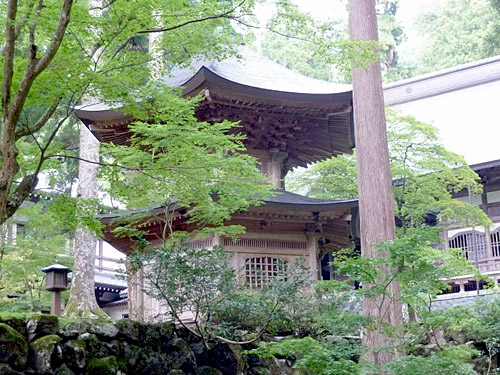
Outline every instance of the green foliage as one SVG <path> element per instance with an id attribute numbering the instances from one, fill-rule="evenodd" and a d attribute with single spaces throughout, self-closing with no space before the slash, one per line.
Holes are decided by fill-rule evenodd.
<path id="1" fill-rule="evenodd" d="M 16 29 L 12 48 L 2 41 L 0 60 L 0 80 L 5 81 L 2 89 L 4 101 L 1 111 L 10 108 L 1 119 L 14 124 L 16 128 L 2 134 L 2 142 L 11 142 L 20 153 L 13 155 L 19 165 L 2 174 L 8 190 L 17 191 L 17 185 L 10 186 L 12 180 L 30 182 L 16 199 L 21 202 L 35 188 L 37 174 L 42 171 L 51 185 L 66 192 L 70 191 L 76 169 L 75 136 L 75 122 L 67 121 L 85 96 L 116 106 L 143 99 L 132 94 L 141 87 L 154 86 L 160 75 L 167 74 L 175 65 L 187 65 L 195 57 L 224 58 L 235 52 L 233 46 L 242 42 L 244 31 L 236 32 L 231 23 L 231 19 L 246 20 L 254 4 L 253 0 L 241 2 L 209 0 L 201 2 L 140 0 L 131 2 L 124 0 L 105 2 L 101 9 L 91 1 L 69 2 L 70 16 L 60 18 L 70 20 L 61 36 L 60 47 L 55 33 L 61 14 L 61 2 L 49 0 L 42 3 L 38 11 L 36 2 L 1 2 L 0 7 L 0 40 L 5 41 L 11 24 Z M 38 69 L 38 63 L 45 58 L 52 45 L 57 45 L 55 55 L 48 60 L 48 64 Z M 8 84 L 10 60 L 4 48 L 13 51 L 12 84 Z M 17 8 L 16 19 L 9 20 L 7 14 L 8 3 Z M 9 212 L 0 218 L 3 223 L 18 206 L 9 203 Z M 5 207 L 14 195 L 1 198 L 0 207 Z M 159 35 L 155 42 L 149 45 L 149 34 Z"/>
<path id="2" fill-rule="evenodd" d="M 410 305 L 417 314 L 424 313 L 428 311 L 437 294 L 448 288 L 445 279 L 465 274 L 474 274 L 479 279 L 484 278 L 475 267 L 470 264 L 459 251 L 451 251 L 444 252 L 435 246 L 440 243 L 439 229 L 431 227 L 420 227 L 392 242 L 380 244 L 379 251 L 385 256 L 372 258 L 348 255 L 338 257 L 335 264 L 339 273 L 370 287 L 360 289 L 356 292 L 366 298 L 375 298 L 382 295 L 387 295 L 387 285 L 393 280 L 397 280 L 401 288 L 401 302 Z"/>
<path id="3" fill-rule="evenodd" d="M 351 155 L 340 155 L 314 164 L 307 169 L 297 170 L 287 175 L 286 184 L 288 190 L 299 192 L 320 199 L 353 199 L 357 198 L 357 168 L 355 154 Z"/>
<path id="4" fill-rule="evenodd" d="M 389 363 L 386 367 L 387 373 L 393 375 L 454 375 L 458 374 L 471 375 L 476 375 L 477 373 L 471 360 L 478 352 L 465 345 L 458 346 L 448 347 L 430 356 L 418 356 L 410 355 L 399 358 Z"/>
<path id="5" fill-rule="evenodd" d="M 275 12 L 266 26 L 269 31 L 263 42 L 262 49 L 263 53 L 271 59 L 301 73 L 317 78 L 346 82 L 350 81 L 351 64 L 357 67 L 364 67 L 377 61 L 379 44 L 371 41 L 349 40 L 347 34 L 344 20 L 333 20 L 319 21 L 314 19 L 310 14 L 301 12 L 296 4 L 289 0 L 277 0 L 275 6 Z M 275 49 L 274 47 L 281 47 L 281 51 Z"/>
<path id="6" fill-rule="evenodd" d="M 395 204 L 395 214 L 401 233 L 417 228 L 428 219 L 430 213 L 438 215 L 442 223 L 474 225 L 489 225 L 490 221 L 481 209 L 460 201 L 454 200 L 452 194 L 469 188 L 472 194 L 479 194 L 482 190 L 477 174 L 469 168 L 463 158 L 445 149 L 439 141 L 436 128 L 429 124 L 421 122 L 410 116 L 401 116 L 388 108 L 387 115 L 388 138 Z M 305 192 L 313 197 L 325 199 L 348 199 L 357 197 L 357 186 L 355 157 L 341 155 L 312 165 L 309 169 L 292 174 L 289 179 L 292 190 Z"/>
<path id="7" fill-rule="evenodd" d="M 380 53 L 385 81 L 391 81 L 407 78 L 413 74 L 414 67 L 400 64 L 397 48 L 406 38 L 402 26 L 396 21 L 396 14 L 399 6 L 398 1 L 377 0 L 377 9 L 379 32 L 379 41 L 378 45 L 361 43 L 357 41 L 348 42 L 347 21 L 347 12 L 343 11 L 342 1 L 330 8 L 335 9 L 326 21 L 319 21 L 314 19 L 307 13 L 300 12 L 298 6 L 288 1 L 279 1 L 276 5 L 276 11 L 261 42 L 262 53 L 274 61 L 290 69 L 311 77 L 328 81 L 349 83 L 351 79 L 351 63 L 358 67 L 374 62 L 377 56 L 371 49 L 376 46 Z"/>
<path id="8" fill-rule="evenodd" d="M 448 0 L 436 3 L 431 7 L 426 7 L 418 17 L 416 21 L 416 26 L 421 35 L 425 38 L 422 49 L 418 57 L 418 72 L 423 73 L 442 69 L 496 55 L 500 53 L 499 22 L 500 7 L 494 1 L 472 0 Z"/>
<path id="9" fill-rule="evenodd" d="M 53 263 L 57 257 L 63 265 L 71 266 L 71 260 L 68 255 L 68 241 L 71 237 L 71 232 L 66 231 L 58 218 L 47 212 L 46 204 L 40 203 L 21 208 L 18 212 L 18 218 L 25 219 L 24 227 L 19 227 L 17 236 L 8 240 L 6 235 L 1 245 L 0 294 L 0 309 L 4 311 L 37 311 L 50 308 L 50 293 L 44 291 L 45 281 L 45 275 L 40 269 Z"/>
<path id="10" fill-rule="evenodd" d="M 360 345 L 353 340 L 337 338 L 328 342 L 322 342 L 309 337 L 298 339 L 287 339 L 277 343 L 269 343 L 263 342 L 257 349 L 249 351 L 262 357 L 269 357 L 278 356 L 288 358 L 294 360 L 294 368 L 305 370 L 312 374 L 319 375 L 348 375 L 360 373 L 360 368 L 357 360 L 360 353 Z"/>
<path id="11" fill-rule="evenodd" d="M 191 220 L 198 223 L 219 226 L 235 211 L 244 210 L 251 205 L 261 204 L 261 199 L 269 194 L 269 186 L 261 183 L 266 179 L 256 168 L 255 159 L 243 153 L 244 149 L 242 136 L 231 131 L 236 126 L 228 121 L 213 124 L 198 121 L 194 113 L 194 108 L 200 99 L 182 99 L 166 87 L 159 86 L 153 91 L 147 90 L 143 99 L 130 105 L 127 109 L 138 121 L 131 125 L 132 138 L 130 146 L 104 145 L 104 152 L 112 156 L 111 167 L 101 169 L 102 175 L 110 182 L 109 189 L 110 195 L 125 202 L 130 209 L 155 204 L 163 204 L 174 202 L 189 209 Z"/>
<path id="12" fill-rule="evenodd" d="M 180 314 L 188 311 L 193 314 L 195 322 L 194 333 L 206 339 L 223 336 L 227 339 L 240 337 L 249 331 L 259 335 L 266 331 L 276 332 L 291 331 L 300 327 L 299 311 L 292 308 L 292 302 L 298 299 L 308 282 L 309 276 L 301 263 L 291 265 L 267 282 L 258 291 L 250 290 L 242 284 L 230 262 L 230 256 L 219 246 L 209 249 L 192 249 L 187 245 L 173 243 L 159 249 L 148 249 L 128 258 L 132 266 L 132 272 L 142 267 L 144 277 L 148 286 L 145 291 L 151 296 L 167 303 L 172 319 L 179 321 Z"/>

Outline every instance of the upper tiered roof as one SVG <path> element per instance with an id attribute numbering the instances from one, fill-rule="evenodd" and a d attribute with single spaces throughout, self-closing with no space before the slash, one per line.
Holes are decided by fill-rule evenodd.
<path id="1" fill-rule="evenodd" d="M 350 152 L 354 144 L 352 126 L 352 94 L 350 85 L 334 84 L 302 76 L 271 61 L 246 47 L 239 47 L 237 56 L 220 61 L 194 60 L 188 68 L 176 68 L 163 78 L 164 83 L 172 87 L 182 87 L 182 95 L 189 96 L 204 93 L 205 99 L 198 107 L 196 113 L 199 120 L 216 122 L 225 119 L 233 121 L 240 121 L 241 127 L 236 130 L 247 135 L 246 145 L 248 149 L 287 151 L 288 157 L 283 166 L 287 169 L 321 160 L 336 154 Z M 83 107 L 77 111 L 78 117 L 103 141 L 125 144 L 129 137 L 128 126 L 134 119 L 114 108 L 101 103 Z"/>

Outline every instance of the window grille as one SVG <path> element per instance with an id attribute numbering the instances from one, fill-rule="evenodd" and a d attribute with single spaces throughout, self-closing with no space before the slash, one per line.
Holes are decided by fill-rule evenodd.
<path id="1" fill-rule="evenodd" d="M 493 231 L 495 232 L 490 233 L 491 242 L 493 257 L 500 257 L 500 232 L 499 230 Z"/>
<path id="2" fill-rule="evenodd" d="M 449 240 L 449 248 L 461 248 L 465 256 L 469 260 L 474 261 L 480 259 L 486 258 L 486 243 L 485 234 L 478 232 L 469 232 L 465 233 L 462 233 L 455 236 Z"/>
<path id="3" fill-rule="evenodd" d="M 246 285 L 252 288 L 262 288 L 271 281 L 279 277 L 283 277 L 284 279 L 287 269 L 287 262 L 283 259 L 268 257 L 254 257 L 252 258 L 247 258 L 245 262 L 245 273 Z"/>
<path id="4" fill-rule="evenodd" d="M 293 241 L 273 240 L 253 239 L 249 239 L 245 238 L 234 241 L 230 238 L 223 238 L 223 246 L 238 247 L 263 248 L 264 249 L 307 249 L 307 242 L 301 241 Z"/>
<path id="5" fill-rule="evenodd" d="M 211 238 L 206 238 L 208 239 L 195 240 L 188 243 L 187 246 L 188 248 L 193 250 L 202 249 L 207 249 L 212 247 L 213 245 L 213 239 Z"/>
<path id="6" fill-rule="evenodd" d="M 444 289 L 438 294 L 441 295 L 456 293 L 459 293 L 460 291 L 460 285 L 452 283 L 449 284 L 450 288 L 448 289 Z"/>
<path id="7" fill-rule="evenodd" d="M 486 287 L 487 283 L 488 282 L 482 281 L 477 281 L 479 282 L 473 281 L 468 281 L 464 286 L 464 291 L 468 292 L 471 291 L 476 291 L 477 289 L 482 290 Z"/>

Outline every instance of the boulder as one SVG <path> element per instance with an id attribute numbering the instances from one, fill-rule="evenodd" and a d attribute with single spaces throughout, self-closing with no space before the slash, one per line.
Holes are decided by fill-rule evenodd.
<path id="1" fill-rule="evenodd" d="M 117 327 L 120 337 L 123 338 L 129 342 L 134 343 L 142 343 L 144 339 L 145 333 L 145 327 L 138 322 L 127 319 L 122 319 L 115 321 L 115 327 Z"/>
<path id="2" fill-rule="evenodd" d="M 5 375 L 24 375 L 20 372 L 16 371 L 9 366 L 8 364 L 4 363 L 0 363 L 0 374 Z"/>
<path id="3" fill-rule="evenodd" d="M 75 373 L 64 364 L 63 365 L 54 371 L 54 375 L 75 375 Z"/>
<path id="4" fill-rule="evenodd" d="M 94 334 L 98 336 L 101 339 L 107 340 L 108 339 L 112 339 L 116 338 L 119 332 L 119 329 L 110 321 L 97 321 L 93 323 L 95 324 L 90 325 L 90 327 L 89 331 Z"/>
<path id="5" fill-rule="evenodd" d="M 0 317 L 0 323 L 2 323 L 6 324 L 20 333 L 21 335 L 26 336 L 26 320 L 21 318 L 15 317 Z"/>
<path id="6" fill-rule="evenodd" d="M 86 345 L 85 341 L 79 340 L 70 340 L 64 344 L 63 349 L 66 364 L 70 368 L 77 372 L 85 368 L 86 364 Z"/>
<path id="7" fill-rule="evenodd" d="M 23 336 L 17 331 L 11 327 L 3 323 L 0 323 L 0 363 L 6 363 L 15 369 L 24 369 L 27 363 L 28 351 L 28 344 Z"/>
<path id="8" fill-rule="evenodd" d="M 219 370 L 215 368 L 207 366 L 202 366 L 198 368 L 197 375 L 222 375 L 222 372 Z"/>
<path id="9" fill-rule="evenodd" d="M 238 358 L 233 351 L 230 345 L 223 343 L 218 343 L 209 349 L 207 351 L 202 344 L 198 343 L 192 348 L 196 357 L 196 361 L 198 365 L 212 367 L 218 369 L 225 375 L 235 375 L 240 371 L 242 371 L 241 366 L 238 362 Z"/>
<path id="10" fill-rule="evenodd" d="M 180 338 L 175 338 L 170 340 L 167 345 L 164 341 L 164 345 L 161 351 L 168 354 L 169 364 L 172 369 L 179 369 L 183 370 L 187 374 L 196 374 L 197 370 L 196 358 L 186 341 Z"/>
<path id="11" fill-rule="evenodd" d="M 40 337 L 48 335 L 56 334 L 59 329 L 59 322 L 57 316 L 42 314 L 34 315 L 28 320 L 26 326 L 28 337 L 30 342 Z"/>
<path id="12" fill-rule="evenodd" d="M 53 374 L 53 366 L 54 362 L 59 362 L 57 361 L 61 358 L 57 358 L 61 350 L 58 344 L 60 343 L 61 339 L 58 335 L 52 334 L 37 339 L 31 343 L 31 347 L 33 351 L 34 357 L 34 366 L 38 374 Z"/>
<path id="13" fill-rule="evenodd" d="M 103 344 L 95 334 L 89 333 L 82 333 L 78 338 L 79 341 L 85 342 L 88 357 L 104 357 L 108 355 L 108 351 L 105 349 Z"/>
<path id="14" fill-rule="evenodd" d="M 87 368 L 87 375 L 113 375 L 117 374 L 119 370 L 117 362 L 116 357 L 112 356 L 100 358 L 94 358 L 90 359 Z"/>

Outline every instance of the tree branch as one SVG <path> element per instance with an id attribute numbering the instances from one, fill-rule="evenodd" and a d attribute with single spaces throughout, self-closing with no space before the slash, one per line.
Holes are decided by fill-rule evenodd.
<path id="1" fill-rule="evenodd" d="M 15 97 L 9 108 L 10 121 L 15 124 L 16 123 L 23 108 L 31 87 L 37 77 L 50 63 L 57 52 L 62 42 L 65 32 L 65 31 L 70 19 L 70 13 L 72 8 L 73 0 L 64 0 L 63 2 L 57 27 L 52 37 L 51 42 L 46 51 L 39 59 L 33 58 L 33 64 L 28 64 L 25 74 L 20 84 Z"/>
<path id="2" fill-rule="evenodd" d="M 154 33 L 171 31 L 176 29 L 181 28 L 190 24 L 198 23 L 213 19 L 226 18 L 238 8 L 242 6 L 246 0 L 243 0 L 237 5 L 231 9 L 223 13 L 204 17 L 192 20 L 189 20 L 179 24 L 173 26 L 156 29 L 152 29 L 142 30 L 136 32 L 137 34 Z"/>
<path id="3" fill-rule="evenodd" d="M 31 128 L 28 124 L 24 124 L 25 128 L 17 130 L 15 134 L 15 139 L 17 140 L 22 137 L 35 133 L 41 129 L 52 116 L 55 111 L 56 110 L 60 100 L 58 98 L 55 103 L 49 107 L 47 109 Z"/>
<path id="4" fill-rule="evenodd" d="M 9 113 L 8 108 L 10 101 L 11 90 L 13 74 L 13 66 L 16 34 L 15 23 L 17 11 L 17 0 L 10 0 L 8 4 L 5 38 L 5 49 L 4 72 L 2 88 L 2 109 L 3 117 L 8 117 Z"/>

